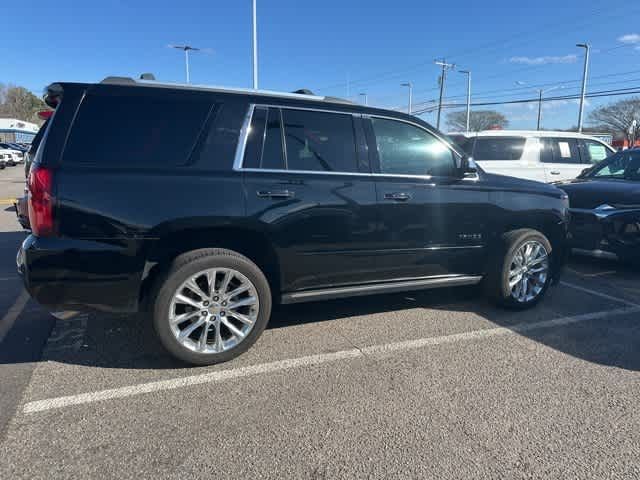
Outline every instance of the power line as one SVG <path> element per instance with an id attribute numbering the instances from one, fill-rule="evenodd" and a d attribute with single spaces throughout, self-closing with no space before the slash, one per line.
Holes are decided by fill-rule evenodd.
<path id="1" fill-rule="evenodd" d="M 589 98 L 595 98 L 607 96 L 614 96 L 640 94 L 640 86 L 636 86 L 623 89 L 619 89 L 599 91 L 589 93 L 584 97 Z M 496 102 L 475 102 L 470 105 L 474 107 L 489 106 L 532 103 L 541 101 L 537 97 L 535 98 L 521 99 Z M 543 98 L 542 101 L 546 102 L 578 99 L 582 96 L 579 94 L 567 95 Z M 433 106 L 428 108 L 414 110 L 414 115 L 435 111 L 437 107 Z M 443 104 L 442 108 L 460 108 L 464 105 L 458 104 Z"/>
<path id="2" fill-rule="evenodd" d="M 616 7 L 608 6 L 585 12 L 581 12 L 582 17 L 589 20 L 584 22 L 573 23 L 571 29 L 567 29 L 566 25 L 554 21 L 526 32 L 521 32 L 460 53 L 454 53 L 446 57 L 463 57 L 479 51 L 490 49 L 494 46 L 498 48 L 503 48 L 505 43 L 509 43 L 516 39 L 520 40 L 529 36 L 538 34 L 543 31 L 552 30 L 558 30 L 564 32 L 569 32 L 577 30 L 584 30 L 584 26 L 594 23 L 593 17 L 604 12 L 608 14 L 596 16 L 597 22 L 601 25 L 603 18 L 618 15 L 617 10 L 623 10 L 628 14 L 633 8 L 626 4 Z M 404 68 L 389 70 L 377 73 L 371 76 L 349 82 L 354 85 L 369 85 L 379 80 L 386 80 L 406 76 L 406 72 L 414 71 L 431 63 L 428 61 L 422 61 Z M 345 81 L 328 86 L 314 88 L 318 91 L 330 90 L 343 87 L 346 85 Z M 543 67 L 549 65 L 534 65 L 536 66 L 526 67 L 517 71 L 525 71 Z M 477 58 L 485 56 L 490 53 L 481 53 L 474 56 Z M 525 42 L 529 40 L 522 40 Z"/>

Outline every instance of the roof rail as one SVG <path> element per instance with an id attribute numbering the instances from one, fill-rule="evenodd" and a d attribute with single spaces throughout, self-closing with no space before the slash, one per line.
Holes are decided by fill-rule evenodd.
<path id="1" fill-rule="evenodd" d="M 132 78 L 128 77 L 110 76 L 109 76 L 105 78 L 99 83 L 104 84 L 129 85 L 135 85 L 136 81 Z"/>
<path id="2" fill-rule="evenodd" d="M 144 86 L 144 85 L 157 87 L 202 89 L 259 95 L 271 95 L 285 97 L 295 97 L 300 98 L 307 97 L 313 100 L 326 101 L 334 103 L 351 104 L 353 106 L 354 102 L 337 97 L 325 96 L 318 96 L 308 89 L 301 89 L 291 93 L 240 88 L 185 84 L 158 82 L 148 77 L 153 74 L 143 74 L 140 79 L 134 79 L 130 77 L 110 76 L 103 79 L 100 83 L 103 84 L 130 86 L 137 85 Z"/>

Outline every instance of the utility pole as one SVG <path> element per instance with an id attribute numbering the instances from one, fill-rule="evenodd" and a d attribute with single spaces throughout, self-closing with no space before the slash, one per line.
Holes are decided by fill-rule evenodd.
<path id="1" fill-rule="evenodd" d="M 172 48 L 184 51 L 185 57 L 186 80 L 186 83 L 190 83 L 190 79 L 189 56 L 189 51 L 198 51 L 201 49 L 187 45 L 169 45 L 170 48 Z"/>
<path id="2" fill-rule="evenodd" d="M 256 0 L 252 0 L 252 34 L 253 56 L 253 89 L 258 89 L 258 51 L 257 28 L 257 11 Z"/>
<path id="3" fill-rule="evenodd" d="M 365 106 L 368 105 L 368 97 L 367 93 L 360 93 L 359 95 L 363 97 L 364 97 L 364 104 Z"/>
<path id="4" fill-rule="evenodd" d="M 442 66 L 442 72 L 440 78 L 440 88 L 439 103 L 438 107 L 437 116 L 436 128 L 440 129 L 440 124 L 442 107 L 445 88 L 447 69 L 451 69 L 455 67 L 455 65 L 446 63 L 445 58 L 441 61 L 435 61 L 434 64 Z"/>
<path id="5" fill-rule="evenodd" d="M 584 106 L 586 94 L 587 81 L 589 61 L 590 47 L 587 43 L 583 44 L 576 44 L 576 46 L 585 49 L 585 54 L 583 74 L 583 78 L 581 96 L 579 111 L 578 124 L 578 132 L 581 133 L 583 128 L 583 122 Z"/>
<path id="6" fill-rule="evenodd" d="M 410 82 L 405 82 L 407 83 L 402 83 L 401 86 L 405 86 L 409 88 L 409 92 L 408 109 L 408 114 L 411 115 L 412 109 L 412 94 L 413 84 Z"/>
<path id="7" fill-rule="evenodd" d="M 471 72 L 468 70 L 460 70 L 460 73 L 467 74 L 467 96 L 466 119 L 466 132 L 468 133 L 470 130 L 470 118 L 471 96 Z"/>
<path id="8" fill-rule="evenodd" d="M 542 100 L 543 90 L 539 88 L 539 103 L 538 108 L 537 125 L 537 129 L 539 132 L 541 125 L 541 116 L 542 104 Z"/>

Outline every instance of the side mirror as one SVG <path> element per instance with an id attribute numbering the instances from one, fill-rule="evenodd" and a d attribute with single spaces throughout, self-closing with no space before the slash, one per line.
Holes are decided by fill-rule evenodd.
<path id="1" fill-rule="evenodd" d="M 583 177 L 591 170 L 591 167 L 589 167 L 584 169 L 583 169 L 578 177 L 578 178 Z"/>
<path id="2" fill-rule="evenodd" d="M 461 163 L 461 173 L 464 178 L 474 178 L 478 176 L 478 168 L 474 161 L 472 157 L 468 156 L 463 156 Z"/>

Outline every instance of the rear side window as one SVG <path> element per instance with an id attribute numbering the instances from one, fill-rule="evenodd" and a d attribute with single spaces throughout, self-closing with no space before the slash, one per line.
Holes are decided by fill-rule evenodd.
<path id="1" fill-rule="evenodd" d="M 166 167 L 186 164 L 196 144 L 212 106 L 211 102 L 203 101 L 202 97 L 191 98 L 187 96 L 173 97 L 130 95 L 107 96 L 88 94 L 82 102 L 75 120 L 64 154 L 64 163 L 90 164 L 102 166 L 133 167 Z"/>
<path id="2" fill-rule="evenodd" d="M 477 137 L 474 144 L 473 157 L 475 161 L 506 161 L 521 160 L 526 142 L 526 138 L 518 137 Z"/>
<path id="3" fill-rule="evenodd" d="M 581 160 L 577 140 L 572 138 L 545 138 L 541 140 L 540 160 L 544 163 L 580 164 Z"/>
<path id="4" fill-rule="evenodd" d="M 356 144 L 352 116 L 348 114 L 330 113 L 315 111 L 283 109 L 282 113 L 284 128 L 287 166 L 288 170 L 318 171 L 357 172 Z"/>

